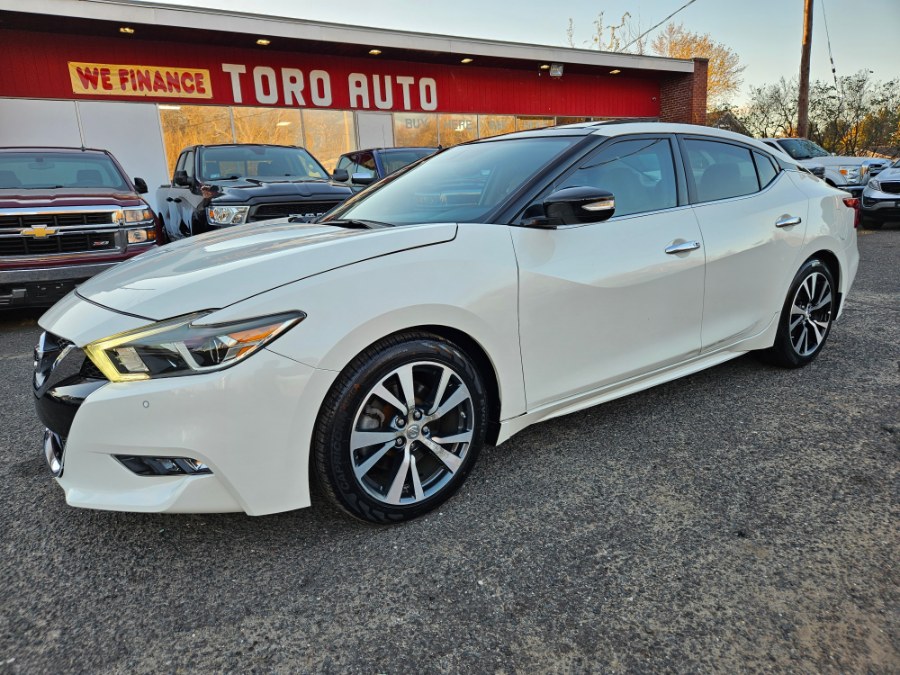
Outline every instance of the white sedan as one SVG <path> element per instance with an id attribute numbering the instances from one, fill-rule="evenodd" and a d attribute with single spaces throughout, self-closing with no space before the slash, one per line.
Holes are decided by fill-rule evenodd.
<path id="1" fill-rule="evenodd" d="M 459 489 L 485 443 L 498 444 L 535 422 L 569 413 L 680 377 L 755 350 L 784 367 L 804 366 L 821 351 L 857 272 L 855 200 L 798 169 L 794 161 L 747 137 L 705 127 L 651 123 L 593 123 L 518 133 L 449 148 L 357 195 L 315 224 L 272 221 L 203 235 L 150 252 L 88 281 L 42 316 L 33 383 L 38 414 L 46 426 L 44 453 L 71 506 L 147 512 L 243 512 L 257 516 L 310 505 L 310 479 L 316 477 L 328 498 L 354 516 L 376 522 L 400 522 L 430 511 Z"/>

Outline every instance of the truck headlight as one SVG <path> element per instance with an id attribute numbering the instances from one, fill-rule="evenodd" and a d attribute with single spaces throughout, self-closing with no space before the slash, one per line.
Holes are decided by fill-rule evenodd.
<path id="1" fill-rule="evenodd" d="M 84 351 L 101 372 L 112 382 L 119 382 L 187 375 L 215 371 L 229 367 L 245 359 L 304 319 L 306 314 L 299 311 L 255 318 L 224 324 L 194 326 L 195 322 L 208 315 L 211 310 L 174 318 L 99 340 L 85 346 Z"/>
<path id="2" fill-rule="evenodd" d="M 850 182 L 858 182 L 860 178 L 860 167 L 848 165 L 838 166 L 839 173 L 843 176 Z"/>
<path id="3" fill-rule="evenodd" d="M 226 225 L 235 225 L 245 223 L 249 212 L 249 207 L 245 206 L 211 206 L 207 208 L 207 215 L 208 219 L 211 224 Z"/>

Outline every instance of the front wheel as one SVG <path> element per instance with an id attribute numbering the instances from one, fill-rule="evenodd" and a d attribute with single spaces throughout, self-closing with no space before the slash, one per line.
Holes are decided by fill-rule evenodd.
<path id="1" fill-rule="evenodd" d="M 474 464 L 485 438 L 487 407 L 482 380 L 470 358 L 455 345 L 433 334 L 411 333 L 385 339 L 363 352 L 341 373 L 322 406 L 314 436 L 314 462 L 317 475 L 326 495 L 343 510 L 357 518 L 378 523 L 400 522 L 420 516 L 441 504 L 459 488 Z"/>
<path id="2" fill-rule="evenodd" d="M 781 366 L 795 368 L 807 365 L 819 354 L 827 339 L 833 322 L 836 305 L 836 290 L 833 277 L 829 269 L 821 260 L 814 258 L 807 261 L 797 273 L 790 287 L 779 321 L 779 325 L 774 344 L 765 354 L 769 361 Z"/>

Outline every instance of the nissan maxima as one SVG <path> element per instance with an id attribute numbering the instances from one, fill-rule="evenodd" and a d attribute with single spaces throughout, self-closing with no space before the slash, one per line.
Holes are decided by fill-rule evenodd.
<path id="1" fill-rule="evenodd" d="M 140 256 L 84 283 L 41 317 L 33 384 L 38 415 L 47 428 L 42 449 L 69 505 L 100 509 L 154 512 L 239 512 L 261 515 L 309 506 L 311 479 L 329 500 L 355 517 L 379 523 L 404 521 L 432 510 L 459 489 L 485 444 L 499 444 L 529 426 L 699 371 L 754 350 L 773 363 L 792 368 L 808 365 L 824 347 L 857 272 L 856 200 L 799 169 L 795 161 L 747 137 L 711 128 L 657 123 L 593 123 L 510 134 L 452 147 L 361 192 L 315 223 L 272 221 L 205 234 Z"/>

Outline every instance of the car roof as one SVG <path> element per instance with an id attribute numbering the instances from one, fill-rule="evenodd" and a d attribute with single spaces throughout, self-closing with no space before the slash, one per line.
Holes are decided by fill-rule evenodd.
<path id="1" fill-rule="evenodd" d="M 608 120 L 610 121 L 588 122 L 557 126 L 525 131 L 516 132 L 494 139 L 505 138 L 550 136 L 567 135 L 596 135 L 612 137 L 636 134 L 663 133 L 673 133 L 687 135 L 700 135 L 718 139 L 740 142 L 768 153 L 772 153 L 772 148 L 766 145 L 759 139 L 723 129 L 700 125 L 647 121 L 621 120 Z M 490 138 L 481 140 L 490 141 Z"/>
<path id="2" fill-rule="evenodd" d="M 434 151 L 438 150 L 438 146 L 389 146 L 375 147 L 359 149 L 343 153 L 344 156 L 367 152 L 375 152 L 411 150 L 427 150 Z"/>
<path id="3" fill-rule="evenodd" d="M 94 153 L 98 154 L 109 155 L 107 150 L 95 148 L 55 146 L 5 146 L 0 148 L 0 152 L 50 152 L 75 153 Z"/>

